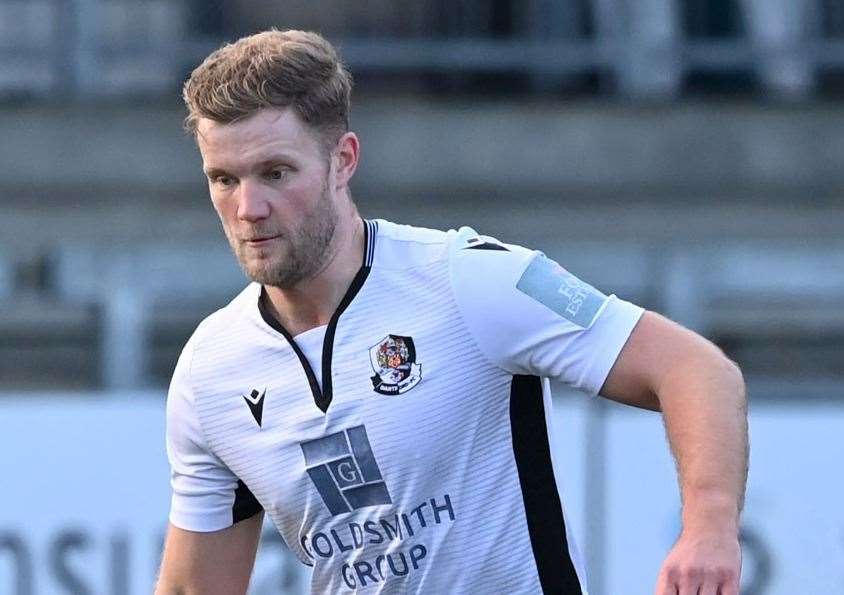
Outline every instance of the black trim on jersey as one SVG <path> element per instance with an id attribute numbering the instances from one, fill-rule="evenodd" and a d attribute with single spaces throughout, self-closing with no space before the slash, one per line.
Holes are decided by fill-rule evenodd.
<path id="1" fill-rule="evenodd" d="M 321 400 L 321 389 L 314 373 L 306 357 L 291 335 L 272 314 L 266 305 L 267 299 L 265 289 L 262 288 L 261 295 L 259 299 L 259 311 L 264 321 L 275 330 L 282 334 L 288 342 L 296 354 L 305 373 L 315 400 L 318 406 Z"/>
<path id="2" fill-rule="evenodd" d="M 307 377 L 316 406 L 325 413 L 333 399 L 333 384 L 331 371 L 334 340 L 337 326 L 340 317 L 360 290 L 369 274 L 374 256 L 374 248 L 377 226 L 376 222 L 364 220 L 364 245 L 363 262 L 361 266 L 328 323 L 323 341 L 322 358 L 322 389 L 309 362 L 292 336 L 272 314 L 266 305 L 267 297 L 263 286 L 258 304 L 260 315 L 269 326 L 283 335 L 295 352 Z"/>
<path id="3" fill-rule="evenodd" d="M 250 518 L 264 509 L 243 481 L 238 480 L 237 487 L 235 491 L 235 499 L 232 508 L 233 525 L 243 520 Z"/>
<path id="4" fill-rule="evenodd" d="M 484 243 L 465 247 L 464 249 L 469 250 L 483 250 L 506 251 L 510 251 L 509 249 L 501 245 L 492 243 Z"/>
<path id="5" fill-rule="evenodd" d="M 557 595 L 582 595 L 582 589 L 569 553 L 562 507 L 553 474 L 544 409 L 541 378 L 534 376 L 514 375 L 511 382 L 510 417 L 513 446 L 522 493 L 531 544 L 543 593 Z"/>
<path id="6" fill-rule="evenodd" d="M 334 341 L 337 324 L 341 315 L 345 311 L 364 283 L 372 267 L 364 265 L 359 270 L 328 324 L 323 341 L 322 366 L 322 394 L 324 406 L 317 402 L 317 406 L 325 412 L 333 398 L 333 383 L 331 369 Z"/>

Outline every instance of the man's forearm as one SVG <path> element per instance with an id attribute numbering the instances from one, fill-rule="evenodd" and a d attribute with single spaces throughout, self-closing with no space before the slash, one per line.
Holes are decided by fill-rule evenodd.
<path id="1" fill-rule="evenodd" d="M 656 587 L 656 595 L 738 595 L 741 566 L 741 550 L 739 540 L 739 514 L 743 504 L 747 472 L 747 429 L 744 384 L 740 371 L 718 348 L 698 335 L 655 313 L 645 312 L 626 343 L 603 387 L 602 394 L 621 403 L 662 411 L 671 447 L 676 458 L 683 503 L 683 530 L 662 565 Z"/>
<path id="2" fill-rule="evenodd" d="M 683 530 L 716 528 L 738 532 L 739 514 L 743 505 L 747 474 L 748 455 L 746 403 L 744 382 L 740 370 L 713 346 L 706 350 L 681 360 L 663 379 L 657 390 L 670 444 L 676 460 L 683 505 Z"/>

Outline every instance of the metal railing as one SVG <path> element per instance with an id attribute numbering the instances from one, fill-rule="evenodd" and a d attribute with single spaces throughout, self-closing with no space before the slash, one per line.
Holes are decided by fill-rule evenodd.
<path id="1" fill-rule="evenodd" d="M 844 7 L 844 0 L 732 0 L 741 22 L 734 37 L 689 36 L 688 0 L 591 0 L 585 4 L 571 0 L 550 0 L 467 2 L 428 2 L 419 3 L 378 3 L 356 12 L 346 25 L 314 9 L 308 18 L 280 5 L 266 14 L 264 21 L 247 21 L 244 26 L 323 25 L 355 72 L 443 73 L 500 72 L 527 74 L 534 89 L 552 88 L 570 74 L 596 74 L 624 96 L 672 96 L 681 91 L 687 73 L 751 71 L 767 90 L 789 96 L 805 96 L 813 89 L 816 69 L 844 67 L 844 42 L 836 38 L 835 17 Z M 222 4 L 155 0 L 133 2 L 110 0 L 0 0 L 0 93 L 47 96 L 58 91 L 76 98 L 173 93 L 188 70 L 223 41 L 241 34 L 235 27 L 210 33 L 196 25 L 196 10 L 221 11 Z M 323 0 L 320 5 L 338 4 L 339 0 Z M 403 9 L 409 16 L 395 17 Z M 249 4 L 245 0 L 230 5 Z"/>

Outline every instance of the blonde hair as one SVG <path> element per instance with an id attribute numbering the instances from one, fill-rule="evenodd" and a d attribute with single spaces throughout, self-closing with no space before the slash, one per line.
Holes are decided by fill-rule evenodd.
<path id="1" fill-rule="evenodd" d="M 294 30 L 280 31 L 273 29 L 236 40 L 215 50 L 193 71 L 183 87 L 183 98 L 188 110 L 183 126 L 188 133 L 195 134 L 199 118 L 206 118 L 223 123 L 231 123 L 251 115 L 265 107 L 290 107 L 321 135 L 326 147 L 330 149 L 349 128 L 350 99 L 352 79 L 333 46 L 317 33 Z"/>

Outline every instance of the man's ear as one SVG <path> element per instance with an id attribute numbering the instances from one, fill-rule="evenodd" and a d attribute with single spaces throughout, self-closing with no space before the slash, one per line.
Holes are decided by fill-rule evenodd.
<path id="1" fill-rule="evenodd" d="M 336 169 L 335 185 L 337 189 L 347 186 L 355 172 L 359 159 L 360 146 L 358 137 L 352 132 L 347 132 L 340 137 L 333 153 L 332 160 Z"/>

